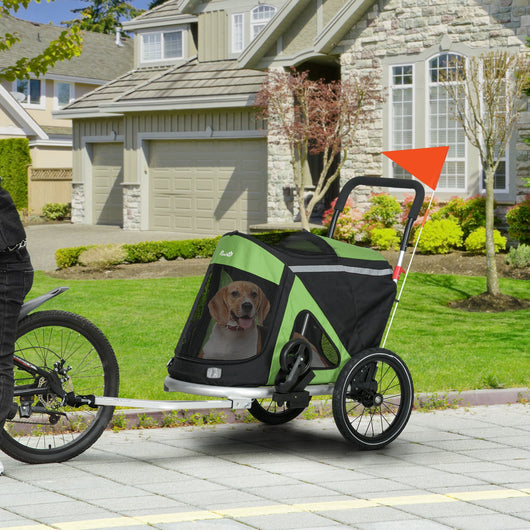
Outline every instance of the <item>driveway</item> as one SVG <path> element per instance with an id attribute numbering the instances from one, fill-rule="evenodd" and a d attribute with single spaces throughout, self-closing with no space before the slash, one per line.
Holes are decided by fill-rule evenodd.
<path id="1" fill-rule="evenodd" d="M 55 251 L 60 248 L 73 247 L 95 244 L 105 244 L 134 243 L 146 241 L 171 240 L 184 239 L 174 232 L 150 231 L 134 231 L 124 230 L 117 226 L 97 225 L 86 225 L 65 223 L 55 224 L 32 225 L 26 227 L 28 246 L 34 269 L 44 271 L 54 270 L 57 268 L 55 260 Z"/>

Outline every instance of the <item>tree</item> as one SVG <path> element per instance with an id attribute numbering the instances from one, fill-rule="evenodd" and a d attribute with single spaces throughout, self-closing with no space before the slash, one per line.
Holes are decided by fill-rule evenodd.
<path id="1" fill-rule="evenodd" d="M 111 34 L 115 32 L 117 27 L 121 27 L 121 19 L 129 20 L 138 16 L 145 11 L 133 7 L 129 2 L 122 0 L 78 0 L 91 5 L 82 8 L 72 9 L 72 13 L 81 15 L 82 18 L 61 22 L 69 27 L 73 27 L 78 26 L 80 29 L 100 33 Z"/>
<path id="2" fill-rule="evenodd" d="M 289 146 L 290 162 L 293 171 L 295 192 L 301 216 L 302 227 L 309 231 L 309 219 L 316 204 L 323 199 L 327 191 L 338 176 L 351 151 L 359 127 L 367 120 L 374 107 L 374 103 L 382 100 L 381 92 L 378 90 L 373 76 L 365 76 L 327 83 L 323 80 L 310 81 L 308 72 L 297 72 L 293 69 L 289 73 L 278 70 L 270 70 L 256 100 L 256 104 L 261 110 L 261 117 L 268 121 L 269 134 L 279 142 L 284 142 Z M 309 154 L 320 154 L 323 159 L 322 168 L 307 205 L 304 200 L 306 192 L 311 186 L 312 181 L 307 163 Z M 340 160 L 334 167 L 334 162 L 341 154 Z"/>
<path id="3" fill-rule="evenodd" d="M 31 58 L 23 57 L 16 61 L 14 65 L 0 68 L 0 79 L 11 81 L 42 75 L 57 62 L 70 59 L 72 57 L 80 55 L 82 47 L 82 37 L 79 27 L 75 26 L 67 30 L 62 31 L 56 39 L 50 42 L 46 48 L 37 56 Z M 32 0 L 0 0 L 0 16 L 5 15 L 9 15 L 11 10 L 16 13 L 20 8 L 26 9 Z M 15 45 L 20 42 L 20 38 L 15 34 L 7 33 L 4 35 L 0 36 L 0 52 L 5 52 L 11 49 Z M 40 3 L 40 0 L 34 0 L 35 2 Z"/>
<path id="4" fill-rule="evenodd" d="M 495 174 L 516 126 L 522 94 L 527 86 L 530 69 L 528 58 L 522 54 L 511 54 L 505 51 L 492 50 L 477 57 L 455 61 L 448 69 L 443 84 L 452 101 L 452 110 L 455 117 L 462 126 L 468 140 L 479 151 L 484 177 L 486 193 L 486 255 L 487 271 L 486 275 L 487 291 L 489 295 L 497 296 L 501 294 L 499 286 L 495 256 L 494 237 L 494 184 Z"/>
<path id="5" fill-rule="evenodd" d="M 167 1 L 168 0 L 152 0 L 148 6 L 148 9 L 153 9 L 153 8 L 158 6 L 161 5 Z"/>

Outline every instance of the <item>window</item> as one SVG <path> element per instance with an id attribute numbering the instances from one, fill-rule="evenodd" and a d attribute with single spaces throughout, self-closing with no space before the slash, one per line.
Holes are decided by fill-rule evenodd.
<path id="1" fill-rule="evenodd" d="M 499 164 L 495 172 L 494 179 L 494 190 L 502 192 L 508 192 L 508 174 L 507 161 L 509 158 L 509 148 L 507 148 L 505 152 L 505 156 L 499 160 Z M 485 173 L 482 169 L 481 176 L 481 182 L 482 190 L 485 190 L 486 186 L 485 183 Z"/>
<path id="2" fill-rule="evenodd" d="M 428 145 L 433 146 L 449 145 L 449 150 L 440 178 L 438 186 L 440 190 L 466 190 L 466 137 L 463 129 L 459 122 L 453 117 L 451 109 L 451 100 L 449 95 L 441 82 L 443 73 L 458 67 L 458 63 L 464 59 L 460 55 L 449 53 L 442 53 L 429 61 L 429 89 L 428 98 L 429 118 Z"/>
<path id="3" fill-rule="evenodd" d="M 251 11 L 251 41 L 257 36 L 273 17 L 276 11 L 276 8 L 272 6 L 262 5 L 255 8 Z"/>
<path id="4" fill-rule="evenodd" d="M 239 53 L 243 50 L 244 46 L 244 18 L 243 14 L 233 14 L 232 17 L 232 53 Z"/>
<path id="5" fill-rule="evenodd" d="M 184 54 L 183 49 L 183 33 L 180 29 L 179 31 L 164 32 L 158 33 L 148 33 L 142 35 L 142 62 L 158 61 L 161 60 L 183 58 Z"/>
<path id="6" fill-rule="evenodd" d="M 41 92 L 41 81 L 36 79 L 25 79 L 21 80 L 17 80 L 15 83 L 15 92 L 19 95 L 17 99 L 23 104 L 39 106 L 43 105 L 42 97 L 44 96 Z"/>
<path id="7" fill-rule="evenodd" d="M 413 65 L 392 66 L 391 94 L 392 130 L 392 149 L 397 150 L 409 149 L 413 148 L 413 132 L 414 115 L 413 92 Z M 410 174 L 398 165 L 393 163 L 392 170 L 393 176 L 397 178 L 410 178 Z"/>
<path id="8" fill-rule="evenodd" d="M 58 109 L 62 108 L 70 103 L 74 98 L 74 84 L 65 82 L 55 82 L 55 95 L 54 108 Z"/>

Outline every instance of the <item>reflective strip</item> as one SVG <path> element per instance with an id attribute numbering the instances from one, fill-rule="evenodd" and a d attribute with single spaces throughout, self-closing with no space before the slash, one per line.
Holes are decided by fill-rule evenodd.
<path id="1" fill-rule="evenodd" d="M 293 266 L 289 267 L 293 273 L 308 273 L 331 272 L 344 272 L 354 274 L 373 276 L 379 276 L 392 275 L 394 271 L 390 268 L 382 269 L 376 269 L 360 267 L 353 267 L 341 265 L 335 265 L 331 266 L 327 265 L 309 265 L 307 266 Z"/>

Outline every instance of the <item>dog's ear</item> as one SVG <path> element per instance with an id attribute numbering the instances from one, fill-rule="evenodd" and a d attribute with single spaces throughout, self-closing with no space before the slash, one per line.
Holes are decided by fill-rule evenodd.
<path id="1" fill-rule="evenodd" d="M 228 287 L 224 287 L 217 292 L 215 296 L 211 299 L 208 305 L 209 311 L 212 318 L 218 323 L 222 325 L 227 325 L 229 318 L 229 309 L 226 303 L 225 298 L 225 294 Z"/>
<path id="2" fill-rule="evenodd" d="M 267 298 L 261 289 L 258 288 L 258 302 L 257 306 L 258 324 L 262 325 L 269 312 L 270 308 L 270 304 Z"/>

